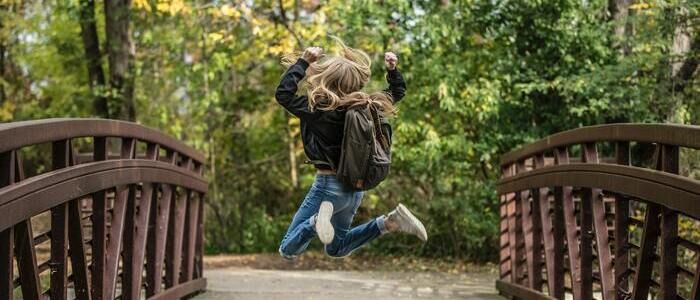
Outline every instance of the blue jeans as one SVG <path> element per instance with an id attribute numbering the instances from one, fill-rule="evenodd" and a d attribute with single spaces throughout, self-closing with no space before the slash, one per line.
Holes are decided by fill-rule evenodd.
<path id="1" fill-rule="evenodd" d="M 317 175 L 313 184 L 295 215 L 289 228 L 281 243 L 279 250 L 280 254 L 290 259 L 304 252 L 312 239 L 316 237 L 315 224 L 315 217 L 322 201 L 330 201 L 333 205 L 334 210 L 331 222 L 335 231 L 335 235 L 331 244 L 326 245 L 325 250 L 329 256 L 338 257 L 346 256 L 367 243 L 378 237 L 385 231 L 383 215 L 361 225 L 351 228 L 353 218 L 362 202 L 363 192 L 354 191 L 346 187 L 333 175 Z"/>

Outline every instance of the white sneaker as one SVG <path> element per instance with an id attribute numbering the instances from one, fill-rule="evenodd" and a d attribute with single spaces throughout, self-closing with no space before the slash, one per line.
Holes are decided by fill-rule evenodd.
<path id="1" fill-rule="evenodd" d="M 427 240 L 427 233 L 423 224 L 403 205 L 399 204 L 392 212 L 388 213 L 386 217 L 385 222 L 390 222 L 396 225 L 397 227 L 396 231 L 402 232 L 414 235 L 418 237 L 421 241 L 426 242 Z"/>
<path id="2" fill-rule="evenodd" d="M 324 245 L 328 245 L 333 241 L 334 237 L 334 229 L 331 223 L 331 216 L 332 218 L 334 208 L 332 203 L 328 201 L 323 201 L 320 206 L 318 213 L 316 217 L 315 226 L 316 231 L 320 240 Z"/>

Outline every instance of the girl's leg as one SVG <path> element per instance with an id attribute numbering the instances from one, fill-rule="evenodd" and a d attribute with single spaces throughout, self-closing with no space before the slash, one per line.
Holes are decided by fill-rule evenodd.
<path id="1" fill-rule="evenodd" d="M 279 252 L 283 257 L 291 259 L 305 251 L 311 241 L 316 235 L 314 228 L 314 216 L 318 211 L 320 204 L 323 199 L 323 192 L 314 184 L 309 191 L 294 217 L 280 245 Z"/>
<path id="2" fill-rule="evenodd" d="M 335 229 L 335 237 L 332 243 L 326 246 L 326 252 L 329 256 L 338 257 L 348 256 L 350 253 L 378 237 L 385 231 L 384 226 L 384 217 L 382 216 L 374 219 L 368 222 L 350 229 L 352 220 L 358 209 L 362 200 L 363 192 L 356 192 L 351 199 L 345 198 L 345 203 L 334 203 L 336 210 L 331 221 Z"/>

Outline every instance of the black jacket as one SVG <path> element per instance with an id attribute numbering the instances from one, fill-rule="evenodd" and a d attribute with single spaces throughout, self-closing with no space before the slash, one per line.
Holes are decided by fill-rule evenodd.
<path id="1" fill-rule="evenodd" d="M 344 129 L 345 109 L 339 109 L 331 111 L 325 111 L 317 109 L 313 111 L 309 108 L 307 96 L 297 96 L 298 83 L 305 77 L 305 72 L 309 65 L 305 60 L 300 59 L 289 68 L 283 76 L 275 94 L 278 103 L 291 113 L 300 119 L 301 127 L 301 134 L 305 152 L 310 161 L 315 163 L 316 168 L 323 169 L 330 169 L 330 166 L 316 162 L 331 160 L 334 166 L 339 162 Z M 388 91 L 392 97 L 395 104 L 405 95 L 406 85 L 404 79 L 396 68 L 387 72 L 386 78 L 389 85 Z"/>

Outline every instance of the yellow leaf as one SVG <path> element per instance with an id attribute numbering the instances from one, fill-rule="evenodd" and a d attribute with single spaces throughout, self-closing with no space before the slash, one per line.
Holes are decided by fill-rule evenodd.
<path id="1" fill-rule="evenodd" d="M 151 12 L 151 7 L 148 0 L 134 0 L 133 4 L 137 9 L 141 9 L 146 11 Z"/>
<path id="2" fill-rule="evenodd" d="M 162 2 L 158 2 L 160 3 L 157 3 L 156 8 L 158 12 L 166 13 L 169 12 L 169 7 L 170 7 L 169 3 Z"/>
<path id="3" fill-rule="evenodd" d="M 213 32 L 208 34 L 208 39 L 214 42 L 216 42 L 222 40 L 224 36 L 223 34 L 217 32 Z"/>
<path id="4" fill-rule="evenodd" d="M 162 13 L 166 13 L 171 15 L 175 15 L 179 13 L 182 14 L 188 14 L 191 12 L 191 8 L 184 3 L 183 0 L 159 0 L 156 6 L 157 11 Z"/>
<path id="5" fill-rule="evenodd" d="M 630 6 L 630 9 L 638 10 L 642 10 L 650 8 L 652 6 L 648 3 L 640 2 L 641 3 L 637 3 Z"/>
<path id="6" fill-rule="evenodd" d="M 443 82 L 441 82 L 438 87 L 438 98 L 441 99 L 447 96 L 448 92 L 448 88 L 446 84 Z"/>
<path id="7" fill-rule="evenodd" d="M 237 9 L 232 6 L 227 4 L 228 5 L 223 5 L 220 10 L 221 10 L 221 14 L 225 16 L 231 17 L 236 19 L 240 18 L 241 14 Z"/>

